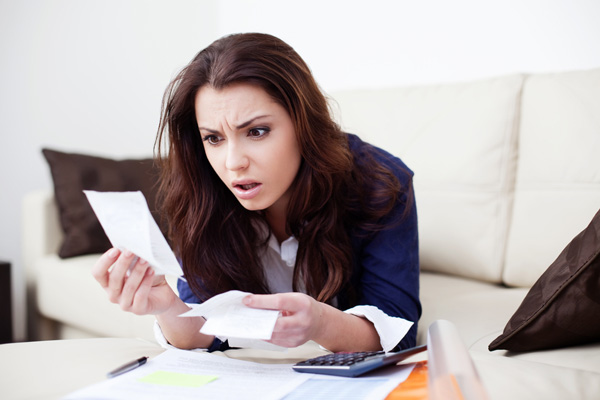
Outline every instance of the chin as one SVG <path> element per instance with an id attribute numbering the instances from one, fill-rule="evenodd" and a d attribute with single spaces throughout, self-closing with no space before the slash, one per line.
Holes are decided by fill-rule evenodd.
<path id="1" fill-rule="evenodd" d="M 255 201 L 247 200 L 239 200 L 240 203 L 246 210 L 251 211 L 262 211 L 268 208 L 268 206 L 265 206 L 261 203 Z"/>

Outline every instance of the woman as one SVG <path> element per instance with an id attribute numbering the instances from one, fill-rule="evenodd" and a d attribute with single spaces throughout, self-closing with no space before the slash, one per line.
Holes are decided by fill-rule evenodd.
<path id="1" fill-rule="evenodd" d="M 163 276 L 157 276 L 144 260 L 135 261 L 134 254 L 111 249 L 99 259 L 92 272 L 114 303 L 137 314 L 154 314 L 165 338 L 175 347 L 219 349 L 227 348 L 219 339 L 199 333 L 203 319 L 177 317 L 190 308 L 185 303 L 198 303 L 217 294 L 234 289 L 254 293 L 243 300 L 248 307 L 281 310 L 270 342 L 293 348 L 311 339 L 332 351 L 361 351 L 410 347 L 415 344 L 416 326 L 421 311 L 418 296 L 418 238 L 411 172 L 400 160 L 341 131 L 331 118 L 326 100 L 305 63 L 289 45 L 267 34 L 238 34 L 221 38 L 199 53 L 174 80 L 166 91 L 157 141 L 157 153 L 162 169 L 160 188 L 163 210 L 169 221 L 169 238 L 181 262 L 186 280 L 178 282 L 179 298 L 168 286 Z M 415 323 L 408 333 L 386 331 L 399 317 Z"/>

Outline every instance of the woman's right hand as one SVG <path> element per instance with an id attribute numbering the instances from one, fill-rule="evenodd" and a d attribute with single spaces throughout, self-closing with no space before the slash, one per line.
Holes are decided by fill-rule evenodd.
<path id="1" fill-rule="evenodd" d="M 112 248 L 101 256 L 92 269 L 92 275 L 106 291 L 111 302 L 118 304 L 123 310 L 132 312 L 137 315 L 152 314 L 163 314 L 176 304 L 178 297 L 167 283 L 164 275 L 155 275 L 154 271 L 150 266 L 147 261 L 137 258 L 133 253 Z M 134 264 L 130 271 L 132 263 Z"/>

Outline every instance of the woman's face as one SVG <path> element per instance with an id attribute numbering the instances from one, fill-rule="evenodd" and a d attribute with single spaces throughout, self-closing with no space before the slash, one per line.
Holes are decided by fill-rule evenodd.
<path id="1" fill-rule="evenodd" d="M 229 188 L 244 207 L 249 210 L 267 210 L 273 207 L 280 210 L 285 210 L 289 201 L 290 189 L 301 165 L 301 157 L 293 123 L 287 111 L 258 86 L 242 83 L 228 86 L 220 91 L 206 85 L 198 91 L 195 101 L 196 118 L 206 154 L 209 162 L 224 184 Z"/>

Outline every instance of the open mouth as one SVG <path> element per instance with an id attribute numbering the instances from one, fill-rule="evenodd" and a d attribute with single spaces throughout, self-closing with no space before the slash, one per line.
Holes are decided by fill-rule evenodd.
<path id="1" fill-rule="evenodd" d="M 258 186 L 258 183 L 249 183 L 251 184 L 237 185 L 235 186 L 243 190 L 250 190 Z"/>
<path id="2" fill-rule="evenodd" d="M 255 198 L 261 192 L 262 188 L 262 184 L 258 182 L 249 182 L 247 183 L 246 182 L 239 184 L 233 184 L 233 190 L 236 195 L 239 199 L 245 200 L 249 200 Z"/>

